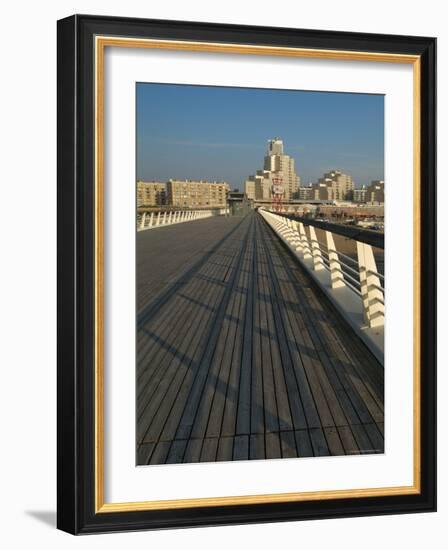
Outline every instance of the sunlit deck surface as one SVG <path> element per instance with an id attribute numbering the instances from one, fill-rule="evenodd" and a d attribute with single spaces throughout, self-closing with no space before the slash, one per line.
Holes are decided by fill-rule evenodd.
<path id="1" fill-rule="evenodd" d="M 152 464 L 286 458 L 384 452 L 384 370 L 256 212 L 244 218 L 215 217 L 137 233 L 137 464 Z"/>

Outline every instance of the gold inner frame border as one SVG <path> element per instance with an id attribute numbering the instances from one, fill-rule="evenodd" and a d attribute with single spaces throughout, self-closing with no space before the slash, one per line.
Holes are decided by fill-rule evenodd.
<path id="1" fill-rule="evenodd" d="M 420 56 L 384 53 L 266 46 L 169 40 L 130 38 L 114 36 L 96 36 L 94 41 L 95 77 L 95 280 L 95 355 L 94 359 L 95 401 L 95 458 L 94 462 L 95 494 L 94 513 L 103 513 L 254 504 L 296 502 L 421 494 L 421 427 L 420 416 L 421 398 L 420 375 L 421 371 L 420 350 L 420 288 L 421 266 L 420 168 L 421 162 L 420 128 L 421 124 L 421 63 Z M 413 485 L 390 487 L 252 495 L 130 502 L 108 503 L 104 501 L 104 281 L 104 56 L 106 47 L 140 48 L 198 52 L 293 57 L 319 59 L 398 63 L 413 64 L 413 190 L 414 250 L 413 283 L 414 315 L 413 333 L 414 337 L 413 354 Z"/>

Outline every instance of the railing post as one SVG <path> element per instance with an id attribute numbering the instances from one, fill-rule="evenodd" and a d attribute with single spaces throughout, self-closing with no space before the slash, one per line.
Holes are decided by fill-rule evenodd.
<path id="1" fill-rule="evenodd" d="M 149 222 L 148 227 L 151 228 L 153 223 L 154 214 L 155 213 L 151 212 Z"/>
<path id="2" fill-rule="evenodd" d="M 291 225 L 292 225 L 292 229 L 294 233 L 294 239 L 293 243 L 296 251 L 298 251 L 303 252 L 303 248 L 299 232 L 298 223 L 296 220 L 292 220 Z"/>
<path id="3" fill-rule="evenodd" d="M 142 216 L 141 222 L 140 225 L 140 229 L 144 229 L 145 228 L 146 216 L 146 212 L 144 212 Z"/>
<path id="4" fill-rule="evenodd" d="M 331 284 L 332 288 L 337 288 L 345 286 L 344 277 L 339 260 L 339 257 L 337 253 L 333 237 L 333 234 L 329 231 L 325 231 L 327 243 Z"/>
<path id="5" fill-rule="evenodd" d="M 371 245 L 357 241 L 357 249 L 360 281 L 361 293 L 363 303 L 364 319 L 369 327 L 381 326 L 384 325 L 384 295 L 381 289 L 379 277 L 375 274 L 377 270 L 376 264 Z"/>
<path id="6" fill-rule="evenodd" d="M 161 213 L 159 210 L 156 222 L 156 226 L 159 226 L 160 225 L 160 221 Z"/>
<path id="7" fill-rule="evenodd" d="M 170 211 L 168 217 L 168 224 L 171 224 L 172 222 L 172 211 Z"/>
<path id="8" fill-rule="evenodd" d="M 163 225 L 167 224 L 166 223 L 167 213 L 165 210 L 163 217 Z"/>
<path id="9" fill-rule="evenodd" d="M 299 229 L 302 247 L 303 255 L 304 259 L 311 259 L 311 251 L 310 249 L 308 240 L 304 226 L 302 222 L 298 222 Z"/>
<path id="10" fill-rule="evenodd" d="M 315 272 L 324 269 L 324 264 L 319 244 L 317 240 L 315 229 L 313 226 L 309 226 L 311 242 L 312 249 L 312 253 L 314 268 Z"/>

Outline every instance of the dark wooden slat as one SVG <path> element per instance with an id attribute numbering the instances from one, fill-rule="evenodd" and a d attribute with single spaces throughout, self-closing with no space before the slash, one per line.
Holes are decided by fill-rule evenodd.
<path id="1" fill-rule="evenodd" d="M 309 430 L 296 430 L 294 433 L 295 437 L 298 455 L 300 457 L 310 457 L 314 456 L 313 446 L 312 445 Z"/>
<path id="2" fill-rule="evenodd" d="M 359 454 L 359 448 L 354 437 L 350 426 L 341 426 L 337 428 L 342 444 L 344 448 L 345 454 L 349 455 L 354 454 Z"/>
<path id="3" fill-rule="evenodd" d="M 269 432 L 265 434 L 266 454 L 266 459 L 272 459 L 281 458 L 282 456 L 280 440 L 278 432 Z"/>
<path id="4" fill-rule="evenodd" d="M 274 368 L 278 369 L 281 368 L 280 362 L 274 365 L 274 359 L 279 362 L 279 356 L 273 356 L 271 344 L 275 339 L 274 326 L 272 313 L 270 309 L 271 305 L 271 288 L 269 284 L 265 267 L 265 253 L 262 239 L 256 238 L 257 262 L 257 273 L 258 289 L 257 298 L 259 309 L 259 322 L 262 353 L 262 365 L 261 369 L 262 375 L 263 397 L 264 406 L 265 428 L 266 432 L 276 432 L 280 430 L 279 419 L 280 415 L 277 407 L 276 388 L 274 380 Z M 257 235 L 261 229 L 257 223 Z M 283 420 L 282 424 L 288 424 L 287 420 Z M 292 426 L 292 422 L 289 416 L 290 424 L 290 429 Z M 270 319 L 272 326 L 268 325 Z"/>
<path id="5" fill-rule="evenodd" d="M 150 464 L 164 464 L 168 455 L 171 443 L 169 442 L 160 442 L 156 444 L 150 459 Z"/>
<path id="6" fill-rule="evenodd" d="M 293 363 L 306 421 L 307 427 L 320 427 L 322 424 L 327 425 L 334 425 L 328 406 L 318 384 L 316 378 L 310 356 L 300 354 L 295 339 L 294 329 L 291 327 L 290 322 L 294 323 L 295 319 L 287 315 L 285 306 L 281 292 L 281 282 L 285 278 L 279 279 L 272 257 L 277 255 L 273 244 L 272 237 L 267 233 L 267 229 L 265 226 L 264 238 L 268 251 L 267 256 L 270 276 L 273 281 L 279 281 L 273 287 L 276 299 L 274 302 L 273 307 L 276 328 L 280 343 L 280 350 L 284 350 L 289 349 L 293 359 Z M 295 427 L 300 428 L 306 427 L 302 425 Z M 283 361 L 288 359 L 282 355 Z"/>
<path id="7" fill-rule="evenodd" d="M 211 315 L 216 302 L 219 298 L 219 294 L 211 289 L 205 298 L 209 307 L 200 309 L 194 320 L 189 326 L 192 336 L 183 338 L 181 342 L 177 343 L 177 353 L 171 360 L 167 368 L 159 378 L 157 387 L 148 398 L 148 403 L 138 422 L 138 428 L 139 438 L 144 437 L 146 441 L 157 440 L 164 427 L 167 418 L 172 409 L 174 402 L 179 407 L 182 402 L 177 401 L 179 391 L 187 392 L 189 388 L 189 381 L 193 376 L 192 371 L 194 367 L 194 354 L 200 344 L 203 334 Z M 172 431 L 178 427 L 174 416 L 170 416 L 167 430 L 172 426 Z M 157 415 L 157 424 L 151 423 Z M 174 439 L 169 434 L 165 439 Z"/>
<path id="8" fill-rule="evenodd" d="M 373 447 L 377 453 L 384 453 L 384 438 L 379 429 L 378 428 L 377 424 L 371 423 L 373 424 L 367 424 L 364 426 L 367 433 L 371 442 Z"/>
<path id="9" fill-rule="evenodd" d="M 280 433 L 281 449 L 281 453 L 283 458 L 294 458 L 298 456 L 296 445 L 295 436 L 293 431 L 284 431 Z"/>
<path id="10" fill-rule="evenodd" d="M 357 444 L 361 453 L 371 453 L 375 452 L 374 446 L 373 446 L 363 425 L 352 425 L 351 428 Z"/>
<path id="11" fill-rule="evenodd" d="M 137 456 L 137 465 L 146 465 L 148 464 L 155 445 L 154 443 L 147 443 L 149 444 L 144 444 L 138 445 Z"/>
<path id="12" fill-rule="evenodd" d="M 233 460 L 248 460 L 249 456 L 249 436 L 245 435 L 239 435 L 234 438 L 233 456 Z"/>
<path id="13" fill-rule="evenodd" d="M 219 461 L 232 461 L 233 457 L 233 449 L 234 437 L 221 437 L 218 444 L 217 459 Z"/>
<path id="14" fill-rule="evenodd" d="M 200 459 L 201 462 L 215 462 L 216 460 L 219 438 L 205 438 L 203 444 Z"/>
<path id="15" fill-rule="evenodd" d="M 265 441 L 264 434 L 251 434 L 249 442 L 249 459 L 263 459 L 266 457 L 265 448 Z"/>
<path id="16" fill-rule="evenodd" d="M 166 332 L 160 334 L 162 341 L 164 344 L 163 348 L 166 353 L 162 357 L 150 355 L 146 358 L 145 365 L 156 365 L 156 369 L 152 376 L 150 371 L 147 373 L 146 378 L 140 377 L 138 381 L 138 414 L 140 415 L 147 406 L 156 391 L 160 394 L 158 385 L 167 374 L 167 370 L 173 361 L 173 355 L 179 355 L 179 348 L 191 339 L 188 335 L 191 330 L 200 320 L 202 316 L 202 308 L 195 307 L 192 312 L 192 316 L 186 318 L 178 314 L 174 308 L 171 317 L 178 318 L 182 325 L 181 329 L 177 331 L 173 327 L 168 324 L 166 328 Z M 203 300 L 210 305 L 214 303 L 212 298 L 215 294 L 215 287 L 211 284 L 205 286 L 198 283 L 198 293 L 200 288 L 202 292 Z M 196 286 L 193 282 L 190 292 L 196 291 Z M 215 266 L 214 276 L 218 276 L 219 272 Z M 139 338 L 143 331 L 139 330 Z M 183 290 L 187 292 L 188 288 Z M 175 340 L 172 339 L 175 334 Z"/>
<path id="17" fill-rule="evenodd" d="M 332 455 L 340 456 L 345 454 L 344 448 L 340 439 L 337 428 L 332 427 L 330 428 L 324 428 L 324 432 L 327 442 L 330 453 Z"/>
<path id="18" fill-rule="evenodd" d="M 259 215 L 253 213 L 236 225 L 229 224 L 213 234 L 218 242 L 199 250 L 193 234 L 191 244 L 192 256 L 180 274 L 175 274 L 176 258 L 169 258 L 167 282 L 164 286 L 155 279 L 144 286 L 145 314 L 138 334 L 139 358 L 137 381 L 138 440 L 146 443 L 137 447 L 137 463 L 167 463 L 338 455 L 381 451 L 384 447 L 383 382 L 377 363 L 355 339 L 324 296 L 285 249 Z M 159 311 L 154 304 L 162 304 Z"/>
<path id="19" fill-rule="evenodd" d="M 253 250 L 251 247 L 251 253 L 248 259 L 250 272 L 250 276 L 248 282 L 248 289 L 246 303 L 246 308 L 244 314 L 244 331 L 240 372 L 238 403 L 236 422 L 236 434 L 250 434 L 251 406 L 251 375 L 252 353 L 252 347 L 253 335 L 252 331 L 253 323 L 253 293 L 254 263 Z"/>
<path id="20" fill-rule="evenodd" d="M 205 347 L 203 355 L 199 360 L 199 367 L 195 378 L 176 433 L 177 438 L 189 437 L 196 414 L 197 409 L 208 373 L 210 363 L 213 359 L 217 342 L 219 338 L 221 326 L 227 307 L 231 297 L 232 290 L 236 287 L 237 281 L 238 269 L 244 249 L 249 238 L 249 234 L 247 232 L 240 250 L 236 250 L 233 265 L 228 282 L 219 303 L 216 314 L 211 323 L 211 329 L 205 340 Z"/>
<path id="21" fill-rule="evenodd" d="M 187 445 L 184 457 L 184 463 L 199 463 L 200 459 L 201 452 L 203 441 L 202 439 L 190 439 Z"/>
<path id="22" fill-rule="evenodd" d="M 226 350 L 223 356 L 217 384 L 221 386 L 220 391 L 215 392 L 209 416 L 206 434 L 209 437 L 219 437 L 224 420 L 224 412 L 227 401 L 236 400 L 235 393 L 233 389 L 231 376 L 232 368 L 237 359 L 239 360 L 240 356 L 242 332 L 238 330 L 238 325 L 242 325 L 239 317 L 240 307 L 242 299 L 245 275 L 244 270 L 244 259 L 242 263 L 243 270 L 240 270 L 238 284 L 231 304 L 231 308 L 223 323 L 225 332 L 227 326 L 227 335 Z"/>
<path id="23" fill-rule="evenodd" d="M 323 430 L 318 428 L 313 428 L 309 430 L 314 456 L 327 456 L 331 454 L 329 449 Z"/>
<path id="24" fill-rule="evenodd" d="M 270 429 L 272 422 L 272 416 L 276 419 L 276 414 L 272 415 L 268 408 L 273 405 L 264 393 L 264 370 L 263 366 L 270 362 L 270 351 L 262 335 L 263 327 L 265 323 L 265 312 L 259 298 L 259 293 L 260 275 L 258 269 L 257 230 L 255 229 L 252 246 L 254 251 L 253 260 L 252 293 L 253 314 L 252 339 L 251 393 L 250 394 L 251 412 L 250 433 L 255 434 L 263 434 L 265 430 L 265 415 L 267 424 L 266 429 Z"/>
<path id="25" fill-rule="evenodd" d="M 188 441 L 186 440 L 174 440 L 171 445 L 166 461 L 167 464 L 171 464 L 182 463 L 187 445 Z"/>
<path id="26" fill-rule="evenodd" d="M 197 315 L 190 327 L 190 337 L 185 339 L 180 343 L 178 351 L 170 366 L 170 376 L 166 376 L 161 382 L 166 388 L 161 403 L 156 404 L 152 402 L 150 406 L 152 410 L 156 409 L 156 424 L 152 423 L 146 433 L 145 440 L 157 439 L 159 436 L 166 440 L 173 439 L 200 366 L 204 351 L 208 343 L 207 337 L 208 331 L 205 329 L 211 325 L 213 318 L 219 310 L 218 306 L 225 292 L 223 287 L 214 285 L 208 297 L 201 296 L 207 307 L 200 307 Z M 224 278 L 230 264 L 234 263 L 238 249 L 233 246 L 225 256 L 227 260 L 221 264 L 221 277 Z M 182 435 L 178 434 L 178 439 L 186 439 Z"/>
<path id="27" fill-rule="evenodd" d="M 242 264 L 242 270 L 239 289 L 241 295 L 238 316 L 238 321 L 237 325 L 228 386 L 222 424 L 221 434 L 225 436 L 230 436 L 236 433 L 237 414 L 239 401 L 240 387 L 240 379 L 244 341 L 245 314 L 248 299 L 251 263 L 251 255 L 249 250 L 248 250 Z"/>
<path id="28" fill-rule="evenodd" d="M 364 389 L 362 380 L 356 379 L 351 363 L 347 366 L 337 362 L 339 376 L 343 376 L 341 384 L 330 356 L 326 356 L 328 351 L 332 352 L 337 346 L 334 334 L 328 328 L 327 324 L 322 321 L 325 316 L 323 310 L 324 298 L 318 303 L 311 290 L 311 284 L 307 282 L 305 277 L 300 274 L 300 270 L 297 265 L 291 272 L 295 271 L 294 276 L 301 283 L 295 287 L 297 292 L 303 295 L 299 303 L 299 309 L 305 316 L 304 321 L 300 315 L 296 318 L 300 321 L 300 331 L 295 331 L 296 336 L 301 334 L 306 337 L 307 332 L 313 337 L 312 341 L 308 340 L 308 346 L 317 346 L 320 361 L 317 365 L 317 371 L 320 377 L 320 382 L 325 381 L 327 399 L 332 407 L 332 413 L 338 425 L 344 424 L 344 415 L 340 414 L 343 410 L 352 424 L 359 422 L 358 418 L 365 422 L 371 422 L 372 417 L 369 412 L 375 410 L 375 405 L 370 401 L 370 411 L 363 398 L 369 399 L 369 392 Z M 365 349 L 363 355 L 355 360 L 351 359 L 351 362 L 357 362 L 362 365 L 365 355 Z M 286 254 L 281 256 L 283 263 L 291 261 Z M 313 308 L 320 312 L 320 316 L 313 319 Z M 317 331 L 315 327 L 324 325 L 324 330 Z M 340 410 L 334 405 L 340 400 Z M 381 419 L 383 414 L 376 410 Z M 355 405 L 357 413 L 353 415 Z M 340 326 L 345 326 L 342 321 Z M 325 378 L 329 381 L 328 385 Z"/>

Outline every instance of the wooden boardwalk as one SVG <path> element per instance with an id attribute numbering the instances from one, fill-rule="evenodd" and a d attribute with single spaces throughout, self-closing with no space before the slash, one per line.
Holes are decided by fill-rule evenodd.
<path id="1" fill-rule="evenodd" d="M 384 369 L 338 314 L 257 213 L 252 213 L 244 218 L 211 218 L 137 233 L 137 464 L 149 464 L 303 457 L 384 452 Z"/>

